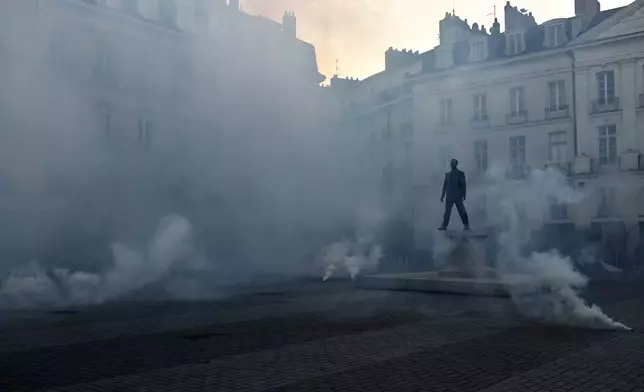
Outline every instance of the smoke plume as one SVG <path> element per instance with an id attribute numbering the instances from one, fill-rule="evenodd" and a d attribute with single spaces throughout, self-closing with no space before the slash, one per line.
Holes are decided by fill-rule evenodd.
<path id="1" fill-rule="evenodd" d="M 547 221 L 549 208 L 552 203 L 565 204 L 573 206 L 588 196 L 569 186 L 563 174 L 555 170 L 532 170 L 524 181 L 510 181 L 506 179 L 505 172 L 499 168 L 493 168 L 488 172 L 485 190 L 490 201 L 489 223 L 497 232 L 499 251 L 494 265 L 504 281 L 510 285 L 512 298 L 520 310 L 529 316 L 566 324 L 615 329 L 629 329 L 605 315 L 597 305 L 587 305 L 578 292 L 588 283 L 588 278 L 580 273 L 571 259 L 563 256 L 556 250 L 543 253 L 531 250 L 533 232 L 542 227 Z"/>
<path id="2" fill-rule="evenodd" d="M 0 307 L 30 307 L 98 304 L 108 300 L 122 297 L 146 286 L 166 278 L 172 269 L 190 267 L 179 263 L 188 263 L 193 255 L 192 242 L 192 227 L 185 218 L 178 216 L 168 216 L 161 220 L 147 249 L 143 251 L 133 250 L 120 243 L 112 244 L 113 264 L 100 273 L 94 273 L 82 271 L 73 271 L 59 268 L 47 269 L 35 261 L 12 272 L 0 287 Z"/>

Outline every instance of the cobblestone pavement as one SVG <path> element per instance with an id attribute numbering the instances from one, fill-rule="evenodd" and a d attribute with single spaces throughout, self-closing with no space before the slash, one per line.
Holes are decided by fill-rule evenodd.
<path id="1" fill-rule="evenodd" d="M 252 294 L 243 294 L 215 301 L 187 302 L 141 302 L 113 303 L 98 307 L 60 310 L 0 313 L 0 391 L 356 391 L 632 391 L 644 391 L 644 335 L 637 330 L 644 327 L 644 285 L 635 284 L 592 287 L 587 294 L 613 318 L 635 328 L 636 332 L 616 332 L 551 325 L 523 319 L 508 299 L 412 293 L 355 290 L 347 283 L 301 283 Z"/>

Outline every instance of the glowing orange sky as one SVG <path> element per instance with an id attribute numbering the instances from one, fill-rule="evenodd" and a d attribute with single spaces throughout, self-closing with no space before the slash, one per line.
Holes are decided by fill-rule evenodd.
<path id="1" fill-rule="evenodd" d="M 422 51 L 430 49 L 438 43 L 438 22 L 452 7 L 452 0 L 241 0 L 243 11 L 253 14 L 259 14 L 279 20 L 285 10 L 294 11 L 298 18 L 298 37 L 315 45 L 317 50 L 319 66 L 322 73 L 329 77 L 335 74 L 335 61 L 339 60 L 341 76 L 365 77 L 384 69 L 384 51 L 391 46 L 400 49 L 405 48 Z M 488 27 L 492 24 L 495 4 L 500 21 L 503 27 L 503 8 L 506 1 L 484 0 L 455 0 L 456 13 L 462 18 L 466 18 L 470 23 L 477 22 Z M 530 10 L 539 22 L 559 17 L 565 17 L 574 15 L 574 0 L 514 0 L 511 4 Z M 602 10 L 630 4 L 631 0 L 601 0 Z"/>

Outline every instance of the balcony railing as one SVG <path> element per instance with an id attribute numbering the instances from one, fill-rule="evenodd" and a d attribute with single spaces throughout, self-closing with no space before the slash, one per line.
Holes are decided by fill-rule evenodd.
<path id="1" fill-rule="evenodd" d="M 437 122 L 435 126 L 436 130 L 441 131 L 447 131 L 454 127 L 453 122 L 451 119 L 448 121 L 441 121 Z"/>
<path id="2" fill-rule="evenodd" d="M 620 165 L 621 157 L 617 157 L 607 158 L 591 158 L 591 173 L 596 174 L 617 173 L 620 169 Z"/>
<path id="3" fill-rule="evenodd" d="M 556 119 L 566 118 L 570 116 L 569 110 L 569 106 L 567 105 L 562 105 L 564 106 L 556 107 L 546 107 L 545 110 L 545 118 L 549 120 Z"/>
<path id="4" fill-rule="evenodd" d="M 617 111 L 621 109 L 620 104 L 620 99 L 617 97 L 610 97 L 606 99 L 605 98 L 594 100 L 592 103 L 592 113 L 599 113 Z"/>
<path id="5" fill-rule="evenodd" d="M 510 113 L 509 113 L 506 118 L 506 123 L 509 125 L 519 124 L 524 123 L 528 121 L 528 112 L 524 110 L 516 112 Z"/>
<path id="6" fill-rule="evenodd" d="M 506 172 L 507 178 L 512 179 L 523 179 L 527 178 L 530 171 L 530 167 L 525 164 L 517 163 L 519 164 L 511 164 L 508 168 Z"/>
<path id="7" fill-rule="evenodd" d="M 489 116 L 486 114 L 482 114 L 480 115 L 476 115 L 472 117 L 470 121 L 472 126 L 476 128 L 486 128 L 490 126 Z"/>
<path id="8" fill-rule="evenodd" d="M 570 162 L 546 162 L 544 166 L 546 170 L 547 169 L 552 169 L 561 171 L 564 175 L 569 176 L 572 172 L 572 163 Z"/>

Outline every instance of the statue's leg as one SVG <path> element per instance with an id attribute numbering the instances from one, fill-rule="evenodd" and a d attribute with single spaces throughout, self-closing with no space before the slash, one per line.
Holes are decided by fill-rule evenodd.
<path id="1" fill-rule="evenodd" d="M 466 229 L 469 228 L 469 219 L 464 205 L 462 200 L 459 200 L 455 202 L 458 212 L 463 224 Z"/>
<path id="2" fill-rule="evenodd" d="M 441 228 L 441 229 L 445 229 L 448 227 L 451 215 L 452 208 L 454 204 L 454 201 L 449 199 L 445 201 L 445 209 L 443 222 Z"/>

